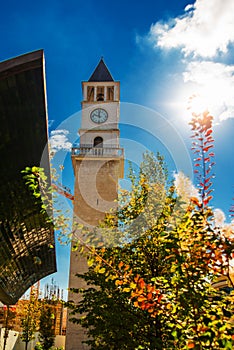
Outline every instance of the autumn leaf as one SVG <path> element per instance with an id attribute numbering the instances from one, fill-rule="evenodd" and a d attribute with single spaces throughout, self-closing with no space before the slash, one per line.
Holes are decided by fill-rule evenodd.
<path id="1" fill-rule="evenodd" d="M 138 284 L 140 288 L 144 288 L 145 287 L 145 283 L 143 279 L 141 277 L 138 281 Z"/>
<path id="2" fill-rule="evenodd" d="M 205 136 L 208 137 L 211 133 L 212 135 L 212 129 L 210 129 L 206 131 Z"/>
<path id="3" fill-rule="evenodd" d="M 125 264 L 121 261 L 118 265 L 119 269 L 121 269 L 121 267 Z"/>
<path id="4" fill-rule="evenodd" d="M 147 300 L 145 296 L 142 295 L 138 297 L 137 300 L 139 302 L 141 302 Z"/>
<path id="5" fill-rule="evenodd" d="M 121 280 L 116 280 L 115 283 L 116 286 L 119 286 L 123 284 L 123 281 Z"/>
<path id="6" fill-rule="evenodd" d="M 187 346 L 188 346 L 188 349 L 192 349 L 195 348 L 195 343 L 193 342 L 189 342 Z"/>
<path id="7" fill-rule="evenodd" d="M 103 267 L 101 268 L 100 268 L 98 272 L 101 274 L 105 273 L 106 269 Z"/>

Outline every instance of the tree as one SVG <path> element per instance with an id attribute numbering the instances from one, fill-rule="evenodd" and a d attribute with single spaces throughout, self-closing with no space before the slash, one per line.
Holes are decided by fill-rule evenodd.
<path id="1" fill-rule="evenodd" d="M 23 304 L 23 311 L 21 321 L 22 331 L 21 338 L 24 343 L 25 341 L 25 350 L 27 350 L 29 342 L 34 339 L 35 339 L 35 333 L 38 329 L 39 321 L 39 317 L 40 311 L 39 302 L 37 298 L 34 294 L 35 293 L 31 293 L 29 302 Z"/>
<path id="2" fill-rule="evenodd" d="M 79 303 L 70 305 L 73 316 L 72 321 L 86 328 L 89 337 L 86 342 L 94 349 L 163 349 L 215 349 L 232 349 L 234 344 L 234 304 L 233 281 L 231 277 L 231 262 L 234 257 L 233 227 L 221 227 L 216 225 L 212 209 L 209 204 L 212 199 L 213 154 L 212 119 L 208 112 L 198 115 L 194 115 L 191 124 L 193 132 L 193 149 L 195 156 L 195 172 L 198 180 L 199 196 L 195 194 L 188 195 L 188 191 L 179 192 L 174 183 L 168 181 L 163 158 L 158 154 L 155 158 L 150 154 L 145 154 L 142 166 L 137 175 L 130 169 L 131 191 L 124 191 L 120 194 L 118 211 L 107 215 L 104 223 L 92 231 L 79 225 L 77 248 L 86 256 L 89 267 L 87 273 L 77 276 L 86 280 L 87 288 L 73 291 L 81 294 L 82 298 Z M 216 279 L 225 276 L 228 288 L 217 289 L 213 287 Z M 76 314 L 82 314 L 81 318 L 77 318 Z"/>
<path id="3" fill-rule="evenodd" d="M 78 307 L 74 306 L 74 314 L 78 312 L 86 315 L 81 319 L 72 318 L 74 322 L 81 323 L 88 331 L 91 337 L 87 342 L 95 349 L 136 349 L 140 346 L 156 345 L 157 340 L 155 333 L 155 322 L 150 315 L 137 308 L 129 301 L 130 287 L 120 288 L 129 274 L 128 267 L 134 268 L 136 274 L 150 268 L 147 264 L 147 258 L 142 261 L 143 250 L 148 247 L 142 248 L 146 242 L 144 231 L 151 228 L 160 216 L 166 199 L 166 191 L 167 171 L 162 157 L 158 154 L 156 158 L 149 154 L 145 154 L 143 163 L 138 177 L 130 167 L 130 179 L 132 183 L 132 194 L 124 191 L 119 202 L 122 209 L 117 213 L 119 222 L 121 222 L 121 231 L 116 223 L 116 216 L 111 214 L 107 216 L 103 231 L 106 236 L 106 228 L 110 229 L 108 240 L 110 246 L 118 241 L 118 246 L 108 248 L 98 248 L 90 254 L 88 258 L 89 270 L 85 275 L 81 275 L 91 287 L 80 291 L 83 297 Z M 101 247 L 102 243 L 102 236 L 97 243 L 96 231 L 88 233 L 89 242 Z M 158 212 L 154 216 L 150 215 L 153 208 Z M 148 189 L 152 183 L 152 192 Z M 148 182 L 144 179 L 147 173 Z M 124 278 L 119 281 L 119 277 Z"/>
<path id="4" fill-rule="evenodd" d="M 51 305 L 42 301 L 42 305 L 41 310 L 39 328 L 39 338 L 41 343 L 44 350 L 48 350 L 49 349 L 53 346 L 55 338 L 54 322 L 54 318 L 53 305 Z"/>
<path id="5" fill-rule="evenodd" d="M 234 244 L 232 236 L 225 236 L 223 228 L 215 227 L 212 210 L 208 205 L 211 199 L 213 155 L 212 118 L 207 112 L 194 118 L 191 122 L 194 133 L 193 149 L 196 155 L 195 171 L 198 176 L 201 197 L 190 196 L 189 201 L 178 195 L 174 186 L 168 182 L 163 161 L 159 154 L 155 159 L 151 154 L 146 154 L 138 176 L 130 171 L 132 186 L 131 192 L 124 191 L 119 199 L 120 207 L 118 212 L 107 215 L 105 223 L 100 225 L 105 236 L 107 232 L 109 247 L 104 246 L 104 238 L 96 230 L 89 232 L 84 228 L 85 233 L 77 244 L 78 250 L 89 244 L 88 253 L 86 252 L 89 268 L 87 273 L 78 276 L 86 281 L 87 289 L 72 290 L 81 294 L 82 300 L 76 305 L 71 305 L 73 317 L 72 321 L 80 324 L 87 329 L 89 338 L 86 342 L 94 349 L 232 349 L 234 344 L 234 332 L 233 313 L 234 309 L 233 290 L 230 294 L 225 291 L 214 288 L 212 283 L 220 276 L 225 276 L 229 284 L 233 289 L 233 283 L 230 277 L 230 263 L 234 256 L 233 250 Z M 77 313 L 83 317 L 76 318 Z M 88 239 L 84 241 L 85 234 Z"/>
<path id="6" fill-rule="evenodd" d="M 15 315 L 15 308 L 8 305 L 6 306 L 4 306 L 3 311 L 4 309 L 2 322 L 4 325 L 4 329 L 3 340 L 4 338 L 3 350 L 5 350 L 7 345 L 7 341 L 9 333 L 9 330 L 12 329 L 12 325 L 14 321 Z"/>

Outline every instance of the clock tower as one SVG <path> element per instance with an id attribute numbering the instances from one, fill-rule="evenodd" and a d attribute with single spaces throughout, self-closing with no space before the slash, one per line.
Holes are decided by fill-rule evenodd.
<path id="1" fill-rule="evenodd" d="M 77 223 L 85 226 L 91 229 L 97 226 L 101 220 L 103 220 L 106 213 L 117 206 L 118 180 L 123 177 L 124 167 L 124 157 L 123 150 L 119 145 L 119 135 L 120 91 L 120 83 L 114 80 L 107 67 L 102 57 L 89 80 L 82 83 L 83 101 L 81 102 L 82 110 L 81 126 L 79 130 L 80 144 L 72 148 L 72 161 L 75 179 L 74 190 L 74 238 L 72 246 L 77 242 L 76 238 L 79 234 L 76 229 Z M 84 281 L 75 276 L 78 273 L 84 273 L 87 269 L 87 263 L 85 258 L 75 251 L 71 250 L 69 284 L 69 288 L 80 288 L 85 287 Z M 66 350 L 72 350 L 89 349 L 81 342 L 86 339 L 84 330 L 79 325 L 71 323 L 68 319 L 67 325 L 66 344 Z M 70 292 L 67 299 L 76 303 L 80 300 L 78 294 Z"/>

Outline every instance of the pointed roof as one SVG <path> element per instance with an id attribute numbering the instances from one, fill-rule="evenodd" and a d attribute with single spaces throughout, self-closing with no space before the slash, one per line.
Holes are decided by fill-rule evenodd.
<path id="1" fill-rule="evenodd" d="M 99 82 L 114 81 L 114 80 L 105 63 L 104 62 L 103 58 L 101 58 L 99 62 L 92 75 L 91 76 L 88 81 L 91 82 Z"/>

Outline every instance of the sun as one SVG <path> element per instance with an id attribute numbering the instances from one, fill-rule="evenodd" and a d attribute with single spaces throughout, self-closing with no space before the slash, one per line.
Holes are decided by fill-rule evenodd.
<path id="1" fill-rule="evenodd" d="M 197 94 L 193 94 L 189 97 L 188 101 L 188 105 L 187 109 L 191 112 L 189 113 L 199 115 L 202 113 L 207 110 L 209 110 L 209 104 L 207 98 L 206 98 L 198 93 Z"/>
<path id="2" fill-rule="evenodd" d="M 210 105 L 209 100 L 206 95 L 196 87 L 192 86 L 187 86 L 183 85 L 179 87 L 178 86 L 177 90 L 172 93 L 171 100 L 170 104 L 176 113 L 176 114 L 180 116 L 180 119 L 186 122 L 191 119 L 193 114 L 197 114 L 198 115 L 202 113 L 207 110 L 210 111 L 209 107 Z"/>

